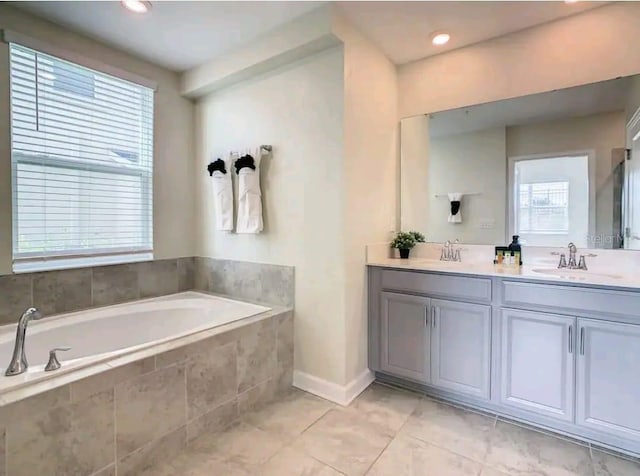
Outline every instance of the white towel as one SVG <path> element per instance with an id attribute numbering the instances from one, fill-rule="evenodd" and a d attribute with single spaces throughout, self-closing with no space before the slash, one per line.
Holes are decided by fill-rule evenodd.
<path id="1" fill-rule="evenodd" d="M 459 206 L 455 214 L 453 212 L 454 205 L 452 204 L 450 209 L 450 213 L 448 217 L 448 223 L 462 223 L 461 202 L 463 197 L 463 193 L 447 193 L 450 202 L 459 202 Z"/>
<path id="2" fill-rule="evenodd" d="M 217 170 L 213 172 L 212 177 L 213 189 L 215 208 L 215 221 L 217 230 L 226 231 L 233 231 L 233 215 L 234 211 L 233 192 L 232 178 L 229 160 L 225 160 L 225 164 L 226 174 Z"/>
<path id="3" fill-rule="evenodd" d="M 243 167 L 238 173 L 238 208 L 236 228 L 236 233 L 250 233 L 255 234 L 260 233 L 263 229 L 262 204 L 261 199 L 260 176 L 260 150 L 254 156 L 255 171 L 248 167 Z"/>

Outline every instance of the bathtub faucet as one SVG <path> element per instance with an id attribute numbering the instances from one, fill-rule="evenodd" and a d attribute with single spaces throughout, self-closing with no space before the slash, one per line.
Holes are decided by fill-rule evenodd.
<path id="1" fill-rule="evenodd" d="M 6 376 L 14 376 L 23 373 L 27 370 L 28 366 L 24 348 L 26 331 L 27 327 L 29 321 L 41 319 L 43 317 L 42 313 L 35 308 L 28 308 L 22 315 L 19 320 L 17 329 L 16 338 L 12 359 L 5 373 Z"/>

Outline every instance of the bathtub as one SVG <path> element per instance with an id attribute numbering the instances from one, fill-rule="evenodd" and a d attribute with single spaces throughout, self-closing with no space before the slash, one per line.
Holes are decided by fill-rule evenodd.
<path id="1" fill-rule="evenodd" d="M 30 322 L 27 331 L 25 350 L 29 366 L 26 373 L 16 376 L 8 377 L 3 374 L 10 361 L 14 345 L 16 325 L 0 326 L 0 397 L 7 391 L 59 376 L 63 374 L 168 342 L 269 311 L 271 308 L 197 292 L 190 291 L 177 294 L 94 309 L 58 315 L 43 320 Z M 62 366 L 59 370 L 48 372 L 43 371 L 49 357 L 49 350 L 57 347 L 71 347 L 69 351 L 57 353 Z"/>

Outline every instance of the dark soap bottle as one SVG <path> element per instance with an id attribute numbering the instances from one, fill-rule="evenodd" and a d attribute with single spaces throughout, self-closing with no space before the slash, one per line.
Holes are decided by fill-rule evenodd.
<path id="1" fill-rule="evenodd" d="M 518 264 L 522 265 L 522 256 L 521 245 L 519 241 L 519 235 L 513 235 L 512 237 L 512 241 L 509 245 L 508 247 L 509 251 L 514 252 L 518 252 L 518 253 L 520 257 L 520 263 Z"/>

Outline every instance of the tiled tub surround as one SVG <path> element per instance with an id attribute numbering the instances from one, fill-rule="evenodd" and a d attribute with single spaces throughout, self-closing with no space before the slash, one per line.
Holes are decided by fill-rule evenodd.
<path id="1" fill-rule="evenodd" d="M 282 306 L 294 306 L 294 267 L 198 257 L 181 258 L 43 272 L 0 275 L 0 325 L 16 323 L 22 312 L 29 307 L 34 306 L 41 310 L 45 316 L 159 296 L 195 289 Z"/>
<path id="2" fill-rule="evenodd" d="M 215 296 L 203 292 L 187 291 L 182 293 L 93 309 L 58 315 L 42 321 L 30 323 L 25 347 L 28 355 L 29 368 L 25 373 L 9 377 L 4 376 L 5 367 L 13 351 L 15 339 L 15 327 L 10 325 L 0 328 L 0 387 L 0 400 L 6 393 L 21 387 L 27 387 L 48 379 L 54 379 L 64 374 L 105 362 L 185 336 L 221 326 L 268 311 L 268 307 Z M 44 368 L 49 358 L 49 350 L 64 346 L 70 349 L 58 356 L 63 366 L 54 372 L 45 372 Z"/>
<path id="3" fill-rule="evenodd" d="M 294 306 L 294 267 L 285 266 L 201 257 L 196 257 L 194 266 L 195 274 L 194 281 L 195 289 L 261 302 L 284 306 Z"/>
<path id="4" fill-rule="evenodd" d="M 43 312 L 46 316 L 164 295 L 194 289 L 194 257 L 180 258 L 122 264 L 40 272 L 5 275 L 0 275 L 0 325 L 16 323 L 22 312 L 33 305 Z"/>
<path id="5" fill-rule="evenodd" d="M 0 476 L 62 475 L 114 475 L 137 475 L 150 465 L 174 456 L 197 436 L 222 430 L 241 416 L 287 391 L 291 384 L 293 368 L 293 316 L 290 308 L 278 308 L 268 312 L 185 337 L 111 361 L 99 374 L 85 376 L 86 369 L 47 382 L 48 390 L 28 398 L 21 398 L 20 390 L 4 395 L 0 401 Z"/>

